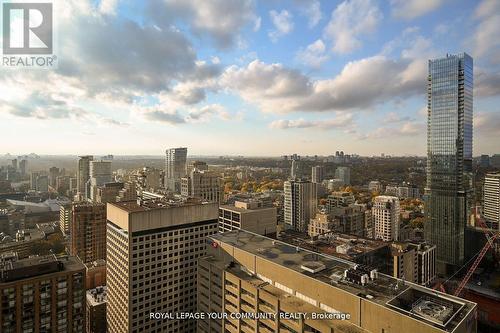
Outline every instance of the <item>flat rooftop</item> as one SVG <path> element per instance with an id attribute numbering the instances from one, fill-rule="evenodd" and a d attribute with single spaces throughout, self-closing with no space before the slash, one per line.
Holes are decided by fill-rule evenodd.
<path id="1" fill-rule="evenodd" d="M 210 236 L 213 240 L 225 243 L 295 271 L 332 286 L 332 288 L 338 288 L 358 297 L 364 298 L 383 306 L 399 312 L 440 328 L 452 331 L 468 313 L 474 309 L 475 303 L 414 284 L 380 273 L 377 278 L 363 286 L 346 281 L 343 277 L 344 271 L 355 267 L 355 263 L 335 257 L 311 251 L 306 249 L 242 230 L 238 230 Z M 448 304 L 453 310 L 446 322 L 445 326 L 418 315 L 412 311 L 411 305 L 423 297 L 438 304 Z M 314 273 L 304 269 L 303 264 L 313 262 L 324 265 L 324 269 Z"/>
<path id="2" fill-rule="evenodd" d="M 128 201 L 112 203 L 107 203 L 113 205 L 122 209 L 130 213 L 137 212 L 141 212 L 153 210 L 157 209 L 161 209 L 177 207 L 194 205 L 205 204 L 205 202 L 199 199 L 195 198 L 169 199 L 167 198 L 157 198 L 153 199 L 148 199 L 140 201 Z"/>

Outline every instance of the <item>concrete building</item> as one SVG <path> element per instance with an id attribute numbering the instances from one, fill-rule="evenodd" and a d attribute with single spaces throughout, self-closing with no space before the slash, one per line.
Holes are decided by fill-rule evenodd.
<path id="1" fill-rule="evenodd" d="M 107 295 L 108 299 L 107 314 L 108 332 L 112 333 L 192 332 L 196 331 L 196 322 L 192 320 L 157 320 L 150 317 L 150 313 L 158 312 L 165 313 L 194 313 L 196 309 L 196 282 L 198 258 L 206 254 L 206 237 L 217 232 L 218 226 L 218 203 L 203 203 L 199 200 L 190 199 L 177 202 L 164 200 L 107 203 L 108 224 L 107 229 Z"/>
<path id="2" fill-rule="evenodd" d="M 78 192 L 82 194 L 83 196 L 86 192 L 86 188 L 88 180 L 89 182 L 90 176 L 90 161 L 94 160 L 93 159 L 93 156 L 80 156 L 78 161 L 77 176 L 77 186 Z"/>
<path id="3" fill-rule="evenodd" d="M 380 181 L 374 180 L 376 181 L 370 181 L 368 184 L 368 190 L 372 192 L 376 192 L 381 193 L 383 189 L 383 187 Z"/>
<path id="4" fill-rule="evenodd" d="M 483 209 L 485 221 L 488 226 L 493 230 L 500 231 L 500 173 L 490 173 L 485 176 L 483 195 Z"/>
<path id="5" fill-rule="evenodd" d="M 180 193 L 180 186 L 181 178 L 186 175 L 187 159 L 187 148 L 172 148 L 166 150 L 165 165 L 165 188 L 170 191 L 177 193 Z"/>
<path id="6" fill-rule="evenodd" d="M 22 159 L 19 163 L 19 170 L 22 177 L 26 176 L 28 164 L 28 160 L 24 159 Z"/>
<path id="7" fill-rule="evenodd" d="M 415 185 L 409 184 L 403 184 L 401 185 L 387 185 L 385 189 L 385 194 L 388 195 L 395 196 L 402 199 L 411 198 L 420 198 L 420 192 L 419 188 Z"/>
<path id="8" fill-rule="evenodd" d="M 222 183 L 220 177 L 213 172 L 207 171 L 201 171 L 194 168 L 187 177 L 181 177 L 181 195 L 188 197 L 199 198 L 211 202 L 221 202 L 223 198 L 223 192 Z"/>
<path id="9" fill-rule="evenodd" d="M 324 167 L 322 166 L 313 166 L 312 169 L 311 179 L 313 183 L 321 184 L 323 181 L 325 176 L 324 173 Z"/>
<path id="10" fill-rule="evenodd" d="M 398 242 L 391 244 L 391 252 L 393 260 L 393 276 L 411 282 L 420 284 L 429 287 L 436 277 L 436 262 L 435 258 L 436 252 L 436 246 L 423 243 L 416 243 Z"/>
<path id="11" fill-rule="evenodd" d="M 374 238 L 374 232 L 373 217 L 371 209 L 369 209 L 365 206 L 364 208 L 363 206 L 364 214 L 364 224 L 363 237 L 369 238 L 372 239 Z"/>
<path id="12" fill-rule="evenodd" d="M 25 258 L 31 255 L 32 253 L 33 246 L 46 238 L 46 234 L 41 230 L 35 228 L 31 229 L 23 229 L 15 231 L 15 238 L 7 240 L 4 238 L 0 243 L 0 253 L 11 252 L 16 252 L 19 258 Z"/>
<path id="13" fill-rule="evenodd" d="M 71 204 L 67 204 L 65 205 L 61 205 L 60 210 L 60 215 L 59 224 L 61 232 L 65 236 L 70 234 L 70 228 L 72 220 L 72 206 Z"/>
<path id="14" fill-rule="evenodd" d="M 106 290 L 106 286 L 100 286 L 95 288 L 87 290 L 86 293 L 86 333 L 107 333 L 106 310 L 107 301 Z"/>
<path id="15" fill-rule="evenodd" d="M 349 192 L 334 192 L 327 197 L 327 201 L 326 206 L 329 211 L 333 209 L 335 207 L 347 207 L 355 203 L 355 199 L 353 194 Z"/>
<path id="16" fill-rule="evenodd" d="M 400 224 L 400 206 L 398 197 L 388 196 L 376 196 L 374 202 L 372 209 L 372 212 L 374 228 L 374 238 L 386 241 L 395 241 L 399 240 Z"/>
<path id="17" fill-rule="evenodd" d="M 473 59 L 465 53 L 454 55 L 447 54 L 444 58 L 429 60 L 428 69 L 428 98 L 427 169 L 427 178 L 425 190 L 425 238 L 428 242 L 437 246 L 438 271 L 445 274 L 451 274 L 463 265 L 465 256 L 464 241 L 465 229 L 473 199 L 472 176 L 473 116 Z"/>
<path id="18" fill-rule="evenodd" d="M 76 257 L 65 257 L 59 258 L 52 256 L 35 257 L 17 260 L 16 256 L 8 256 L 4 254 L 0 259 L 0 308 L 1 312 L 0 321 L 0 329 L 2 333 L 50 332 L 85 333 L 85 272 L 83 264 Z"/>
<path id="19" fill-rule="evenodd" d="M 354 204 L 347 206 L 327 206 L 327 212 L 332 218 L 334 222 L 334 231 L 342 233 L 350 234 L 358 236 L 363 236 L 363 232 L 365 223 L 365 215 L 363 206 Z"/>
<path id="20" fill-rule="evenodd" d="M 72 205 L 72 220 L 70 228 L 71 241 L 70 248 L 70 253 L 75 256 L 79 257 L 83 263 L 87 263 L 102 259 L 106 259 L 106 205 L 97 203 L 78 202 Z"/>
<path id="21" fill-rule="evenodd" d="M 335 173 L 335 178 L 341 180 L 344 186 L 346 185 L 350 185 L 350 168 L 341 166 L 342 167 L 337 167 Z"/>
<path id="22" fill-rule="evenodd" d="M 206 162 L 200 161 L 196 161 L 196 160 L 188 163 L 187 172 L 187 174 L 190 174 L 192 170 L 196 169 L 200 171 L 207 171 L 209 170 L 208 165 Z"/>
<path id="23" fill-rule="evenodd" d="M 476 304 L 463 299 L 442 293 L 380 273 L 375 269 L 330 256 L 316 253 L 305 249 L 244 231 L 234 231 L 210 236 L 207 247 L 208 255 L 200 259 L 198 266 L 198 312 L 227 312 L 227 317 L 211 319 L 207 317 L 198 320 L 198 332 L 329 332 L 375 332 L 464 333 L 477 331 Z M 254 317 L 240 317 L 238 313 L 258 314 Z M 289 314 L 301 312 L 306 315 L 290 317 Z"/>
<path id="24" fill-rule="evenodd" d="M 97 191 L 98 187 L 104 186 L 104 185 L 113 181 L 112 171 L 111 166 L 112 168 L 112 161 L 108 160 L 94 160 L 90 162 L 90 196 L 86 196 L 92 201 L 96 200 Z"/>
<path id="25" fill-rule="evenodd" d="M 237 201 L 232 205 L 221 205 L 219 208 L 219 232 L 223 232 L 241 229 L 263 235 L 270 235 L 276 233 L 277 223 L 277 211 L 275 207 L 269 207 L 263 206 L 257 201 Z"/>
<path id="26" fill-rule="evenodd" d="M 310 219 L 315 216 L 317 208 L 317 184 L 304 180 L 290 180 L 285 182 L 284 183 L 284 221 L 285 227 L 302 232 L 307 232 Z"/>
<path id="27" fill-rule="evenodd" d="M 102 259 L 85 264 L 86 272 L 86 289 L 93 289 L 102 286 L 106 285 L 106 261 Z"/>
<path id="28" fill-rule="evenodd" d="M 95 197 L 95 202 L 105 204 L 109 202 L 116 202 L 118 196 L 120 192 L 124 187 L 124 183 L 122 182 L 111 182 L 107 183 L 102 186 L 96 188 Z"/>
<path id="29" fill-rule="evenodd" d="M 48 192 L 49 186 L 49 179 L 47 175 L 40 175 L 36 178 L 35 189 L 36 191 L 41 192 Z"/>
<path id="30" fill-rule="evenodd" d="M 331 232 L 335 230 L 335 224 L 330 215 L 324 212 L 320 212 L 316 214 L 315 218 L 312 218 L 308 226 L 308 236 L 313 237 L 326 233 Z"/>

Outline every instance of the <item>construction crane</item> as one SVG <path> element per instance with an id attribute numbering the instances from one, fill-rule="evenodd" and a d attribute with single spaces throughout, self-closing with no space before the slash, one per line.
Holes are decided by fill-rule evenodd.
<path id="1" fill-rule="evenodd" d="M 487 240 L 486 244 L 484 246 L 479 253 L 474 262 L 466 274 L 455 291 L 454 295 L 459 296 L 463 289 L 470 279 L 480 263 L 487 252 L 490 248 L 494 248 L 494 244 L 495 240 L 499 237 L 500 233 L 493 234 L 484 222 L 479 216 L 476 210 L 476 219 L 477 223 L 484 233 Z"/>

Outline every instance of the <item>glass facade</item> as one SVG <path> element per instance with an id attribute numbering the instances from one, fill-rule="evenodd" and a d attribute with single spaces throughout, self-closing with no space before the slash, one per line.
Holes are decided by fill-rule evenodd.
<path id="1" fill-rule="evenodd" d="M 464 232 L 471 198 L 472 138 L 473 86 L 473 60 L 469 55 L 463 53 L 456 55 L 448 55 L 444 58 L 429 60 L 428 87 L 428 136 L 427 141 L 428 147 L 426 197 L 426 213 L 427 221 L 425 227 L 426 240 L 437 246 L 437 261 L 447 270 L 462 263 L 464 259 Z"/>

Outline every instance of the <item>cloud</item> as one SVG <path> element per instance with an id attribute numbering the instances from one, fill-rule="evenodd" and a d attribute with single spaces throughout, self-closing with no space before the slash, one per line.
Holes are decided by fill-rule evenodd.
<path id="1" fill-rule="evenodd" d="M 497 112 L 479 112 L 474 115 L 474 128 L 475 134 L 482 136 L 486 136 L 492 139 L 495 137 L 500 137 L 500 112 L 496 111 Z"/>
<path id="2" fill-rule="evenodd" d="M 260 30 L 261 26 L 262 18 L 260 16 L 255 19 L 254 24 L 253 31 L 256 32 Z"/>
<path id="3" fill-rule="evenodd" d="M 272 129 L 286 129 L 309 128 L 316 128 L 326 130 L 337 128 L 342 128 L 347 127 L 353 124 L 353 114 L 339 114 L 336 118 L 332 119 L 322 120 L 304 120 L 303 118 L 295 120 L 289 120 L 283 119 L 274 121 L 268 126 Z"/>
<path id="4" fill-rule="evenodd" d="M 477 57 L 484 57 L 491 63 L 496 65 L 500 64 L 500 39 L 497 37 L 500 36 L 500 3 L 495 0 L 484 0 L 477 8 L 475 14 L 476 18 L 479 22 L 476 27 L 471 43 L 474 56 Z"/>
<path id="5" fill-rule="evenodd" d="M 392 10 L 392 15 L 399 18 L 412 19 L 428 13 L 440 7 L 444 2 L 444 0 L 427 0 L 423 1 L 419 0 L 391 0 Z"/>
<path id="6" fill-rule="evenodd" d="M 314 42 L 306 47 L 305 49 L 301 49 L 297 52 L 296 59 L 300 62 L 304 64 L 313 68 L 319 68 L 325 62 L 330 58 L 326 55 L 325 50 L 326 52 L 326 47 L 322 40 L 319 39 Z"/>
<path id="7" fill-rule="evenodd" d="M 391 112 L 386 115 L 385 114 L 384 122 L 387 123 L 396 123 L 413 121 L 414 119 L 408 116 L 402 116 L 398 114 L 395 112 Z"/>
<path id="8" fill-rule="evenodd" d="M 360 36 L 373 33 L 384 16 L 373 0 L 346 0 L 337 6 L 332 13 L 331 18 L 324 30 L 323 36 L 334 43 L 332 49 L 335 53 L 344 54 L 348 54 L 361 47 Z"/>
<path id="9" fill-rule="evenodd" d="M 215 116 L 223 120 L 230 120 L 230 116 L 225 107 L 219 104 L 210 104 L 199 108 L 190 110 L 189 115 L 189 119 L 195 121 L 207 121 L 211 119 L 211 118 Z"/>
<path id="10" fill-rule="evenodd" d="M 383 56 L 377 56 L 350 62 L 345 65 L 340 74 L 331 79 L 313 80 L 296 70 L 287 68 L 281 64 L 267 64 L 259 60 L 253 60 L 247 67 L 229 66 L 221 76 L 220 85 L 237 93 L 245 100 L 250 103 L 256 104 L 265 112 L 283 113 L 295 111 L 335 111 L 372 108 L 375 104 L 398 98 L 403 98 L 415 95 L 424 95 L 426 88 L 426 60 L 401 59 L 397 60 L 389 59 Z"/>
<path id="11" fill-rule="evenodd" d="M 194 34 L 201 37 L 209 37 L 215 44 L 219 48 L 226 49 L 235 45 L 242 29 L 249 24 L 255 24 L 257 18 L 254 13 L 255 8 L 255 4 L 253 0 L 215 0 L 209 1 L 187 0 L 164 0 L 162 1 L 153 1 L 148 4 L 148 14 L 162 27 L 167 27 L 177 21 L 187 22 L 189 27 Z"/>
<path id="12" fill-rule="evenodd" d="M 362 140 L 371 139 L 381 139 L 385 138 L 396 137 L 413 136 L 422 135 L 426 133 L 426 127 L 424 123 L 418 122 L 407 122 L 397 127 L 380 127 L 373 131 L 363 134 L 358 134 L 358 139 Z"/>
<path id="13" fill-rule="evenodd" d="M 281 37 L 289 33 L 293 30 L 294 26 L 293 19 L 292 21 L 293 15 L 285 9 L 278 13 L 276 10 L 271 10 L 269 13 L 272 22 L 274 26 L 274 30 L 272 30 L 267 34 L 274 43 Z"/>
<path id="14" fill-rule="evenodd" d="M 321 6 L 320 1 L 316 0 L 295 0 L 299 7 L 302 14 L 307 17 L 308 21 L 308 27 L 313 28 L 317 25 L 322 18 Z"/>
<path id="15" fill-rule="evenodd" d="M 475 73 L 475 77 L 474 79 L 475 83 L 474 90 L 474 94 L 479 97 L 483 97 L 496 96 L 500 95 L 500 72 L 496 72 L 486 71 L 482 69 L 478 68 Z"/>
<path id="16" fill-rule="evenodd" d="M 101 0 L 99 4 L 99 5 L 98 9 L 101 14 L 115 15 L 116 13 L 116 9 L 118 2 L 118 0 Z"/>

